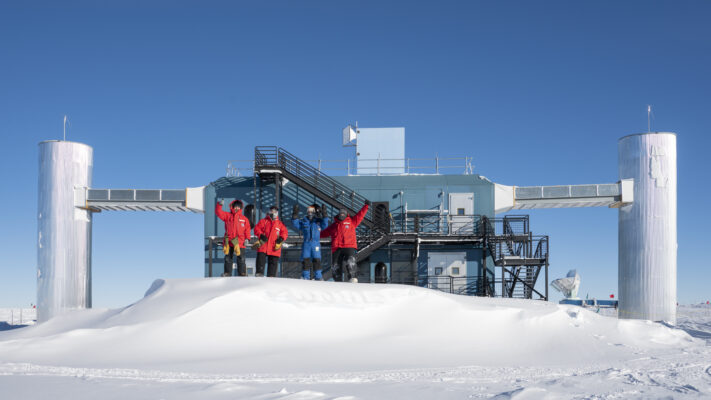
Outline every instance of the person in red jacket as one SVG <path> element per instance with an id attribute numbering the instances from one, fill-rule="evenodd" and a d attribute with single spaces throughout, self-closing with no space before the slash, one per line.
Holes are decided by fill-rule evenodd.
<path id="1" fill-rule="evenodd" d="M 356 229 L 366 214 L 370 205 L 370 201 L 366 199 L 365 204 L 357 214 L 352 217 L 348 215 L 347 210 L 341 209 L 331 225 L 321 232 L 320 238 L 331 237 L 332 264 L 333 276 L 335 281 L 343 281 L 343 270 L 346 269 L 347 279 L 353 283 L 357 283 L 357 279 L 358 271 L 355 256 L 357 246 Z"/>
<path id="2" fill-rule="evenodd" d="M 251 227 L 248 219 L 242 213 L 243 202 L 239 200 L 235 200 L 230 203 L 230 212 L 226 212 L 222 210 L 223 201 L 216 203 L 215 212 L 218 218 L 225 222 L 225 238 L 223 243 L 224 255 L 224 272 L 223 276 L 233 276 L 233 256 L 235 256 L 238 267 L 238 276 L 246 276 L 246 266 L 244 256 L 245 241 L 250 239 L 251 235 Z"/>
<path id="3" fill-rule="evenodd" d="M 254 246 L 258 251 L 256 262 L 256 276 L 264 276 L 264 268 L 268 261 L 267 277 L 275 277 L 277 271 L 279 258 L 281 254 L 281 249 L 282 243 L 288 238 L 288 231 L 286 227 L 279 219 L 279 214 L 277 206 L 271 206 L 268 216 L 259 221 L 255 227 L 254 232 L 258 239 Z"/>

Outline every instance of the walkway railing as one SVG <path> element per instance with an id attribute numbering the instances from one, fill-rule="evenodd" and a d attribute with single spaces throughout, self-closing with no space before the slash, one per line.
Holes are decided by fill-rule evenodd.
<path id="1" fill-rule="evenodd" d="M 444 173 L 463 174 L 473 174 L 472 157 L 436 157 L 432 158 L 375 159 L 359 159 L 360 165 L 353 159 L 321 159 L 303 160 L 319 171 L 332 176 L 371 175 L 379 176 L 388 175 L 435 175 Z M 228 160 L 226 171 L 226 177 L 251 176 L 254 172 L 254 160 Z"/>

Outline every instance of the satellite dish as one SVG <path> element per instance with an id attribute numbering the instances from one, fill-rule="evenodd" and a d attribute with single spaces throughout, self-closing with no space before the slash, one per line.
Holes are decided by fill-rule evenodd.
<path id="1" fill-rule="evenodd" d="M 566 277 L 554 280 L 551 284 L 554 288 L 561 292 L 565 297 L 567 299 L 577 299 L 578 291 L 580 284 L 580 277 L 576 270 L 574 269 L 569 271 Z"/>

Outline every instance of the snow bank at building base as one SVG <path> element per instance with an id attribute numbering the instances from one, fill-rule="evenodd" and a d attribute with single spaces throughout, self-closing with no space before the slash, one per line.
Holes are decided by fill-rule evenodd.
<path id="1" fill-rule="evenodd" d="M 34 326 L 0 333 L 0 362 L 80 368 L 107 368 L 230 374 L 332 373 L 421 368 L 484 367 L 560 367 L 633 360 L 651 352 L 660 356 L 703 345 L 681 330 L 646 321 L 622 320 L 602 316 L 574 306 L 565 306 L 539 301 L 481 298 L 452 295 L 412 286 L 341 283 L 259 278 L 211 278 L 213 279 L 156 280 L 143 299 L 122 309 L 77 311 Z"/>

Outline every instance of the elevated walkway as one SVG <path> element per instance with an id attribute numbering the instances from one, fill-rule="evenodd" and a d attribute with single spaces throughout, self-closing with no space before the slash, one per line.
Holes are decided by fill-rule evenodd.
<path id="1" fill-rule="evenodd" d="M 516 209 L 565 208 L 592 207 L 607 207 L 616 208 L 630 204 L 634 201 L 634 181 L 630 179 L 624 179 L 617 183 L 608 184 L 542 186 L 518 187 L 495 184 L 495 213 L 501 213 Z"/>
<path id="2" fill-rule="evenodd" d="M 104 189 L 76 188 L 74 195 L 75 207 L 87 209 L 93 212 L 110 211 L 174 211 L 204 213 L 203 195 L 204 187 L 197 188 L 175 189 Z"/>

